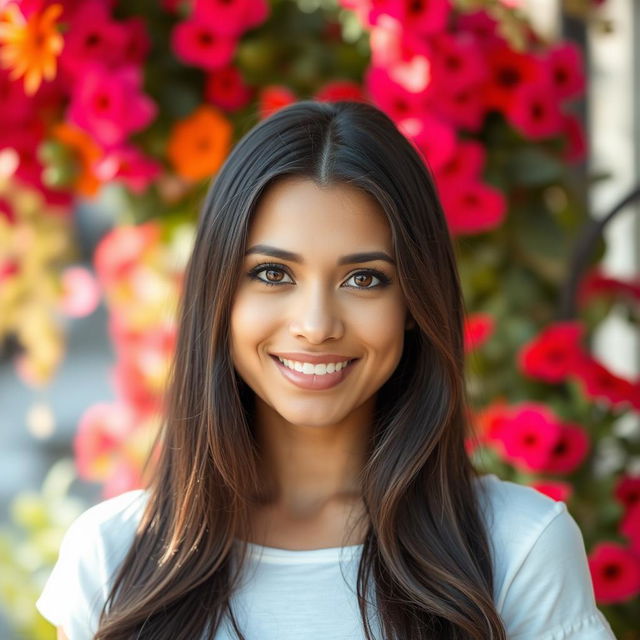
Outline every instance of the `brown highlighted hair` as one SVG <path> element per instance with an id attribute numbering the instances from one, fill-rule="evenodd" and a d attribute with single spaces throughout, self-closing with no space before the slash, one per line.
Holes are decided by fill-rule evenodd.
<path id="1" fill-rule="evenodd" d="M 321 185 L 347 183 L 368 193 L 380 204 L 389 221 L 400 283 L 416 326 L 406 333 L 403 354 L 396 370 L 378 392 L 368 460 L 362 475 L 362 494 L 369 523 L 358 570 L 357 593 L 365 638 L 375 638 L 369 623 L 369 607 L 376 611 L 385 640 L 506 640 L 505 630 L 493 601 L 493 577 L 489 538 L 478 498 L 481 484 L 464 448 L 468 430 L 464 379 L 463 300 L 451 239 L 432 179 L 419 154 L 384 113 L 365 103 L 304 101 L 288 106 L 257 125 L 238 142 L 211 185 L 201 212 L 193 252 L 186 271 L 179 313 L 178 339 L 167 390 L 163 418 L 147 492 L 148 499 L 134 541 L 115 577 L 94 640 L 190 640 L 213 637 L 226 615 L 240 639 L 245 639 L 233 613 L 231 597 L 238 584 L 246 558 L 246 540 L 251 539 L 249 508 L 261 490 L 256 466 L 260 455 L 253 432 L 253 392 L 236 373 L 230 356 L 230 310 L 242 266 L 249 225 L 260 198 L 274 181 L 285 176 L 303 176 Z"/>

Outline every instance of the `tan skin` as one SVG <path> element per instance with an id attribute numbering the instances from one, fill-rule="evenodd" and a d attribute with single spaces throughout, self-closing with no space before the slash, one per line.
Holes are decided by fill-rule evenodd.
<path id="1" fill-rule="evenodd" d="M 268 245 L 300 254 L 302 263 L 257 253 L 245 256 L 243 274 L 234 299 L 231 316 L 232 356 L 237 371 L 256 393 L 256 432 L 263 454 L 262 477 L 271 497 L 252 515 L 255 527 L 254 544 L 296 550 L 325 548 L 362 543 L 366 526 L 350 531 L 354 518 L 363 512 L 359 479 L 372 422 L 375 394 L 394 371 L 402 354 L 405 330 L 413 326 L 400 286 L 395 265 L 382 260 L 337 265 L 340 256 L 363 252 L 382 251 L 394 259 L 389 223 L 376 201 L 355 188 L 343 185 L 321 188 L 307 179 L 289 178 L 268 190 L 252 220 L 247 246 Z M 328 353 L 360 358 L 348 378 L 332 389 L 321 391 L 302 390 L 283 378 L 269 354 L 281 352 Z M 253 267 L 268 262 L 280 264 L 283 268 L 269 268 L 258 273 L 259 281 L 244 276 Z M 367 269 L 380 271 L 392 281 L 385 286 L 376 286 L 382 281 Z M 57 640 L 69 640 L 59 626 Z M 271 287 L 260 280 L 284 282 Z"/>
<path id="2" fill-rule="evenodd" d="M 266 502 L 253 513 L 255 528 L 253 543 L 293 550 L 325 548 L 362 543 L 366 526 L 347 537 L 353 517 L 363 513 L 359 475 L 365 460 L 366 444 L 370 434 L 376 392 L 395 370 L 402 354 L 405 330 L 413 325 L 400 287 L 395 264 L 379 259 L 338 264 L 342 256 L 366 252 L 384 252 L 394 261 L 390 227 L 381 207 L 368 195 L 345 184 L 319 188 L 312 180 L 291 177 L 272 186 L 262 199 L 250 226 L 247 247 L 267 245 L 299 254 L 301 262 L 268 255 L 262 251 L 246 255 L 242 277 L 233 301 L 231 317 L 232 355 L 237 372 L 256 393 L 256 434 L 263 456 L 261 475 L 267 488 Z M 300 389 L 284 378 L 270 355 L 284 352 L 332 354 L 358 359 L 348 377 L 333 388 L 321 391 Z M 274 262 L 256 274 L 258 280 L 245 276 L 253 267 Z M 387 284 L 370 270 L 383 274 L 391 281 Z"/>

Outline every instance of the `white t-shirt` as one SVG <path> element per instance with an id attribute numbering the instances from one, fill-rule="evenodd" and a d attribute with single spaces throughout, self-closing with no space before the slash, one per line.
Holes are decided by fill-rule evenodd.
<path id="1" fill-rule="evenodd" d="M 494 601 L 503 620 L 510 640 L 615 640 L 609 624 L 596 606 L 581 532 L 563 502 L 554 501 L 531 488 L 501 480 L 495 474 L 480 478 L 488 490 L 487 501 L 479 494 L 493 552 L 494 576 Z M 232 596 L 231 605 L 239 625 L 247 640 L 360 640 L 364 638 L 356 598 L 356 574 L 361 545 L 311 550 L 288 550 L 250 544 L 250 561 L 241 586 Z M 145 491 L 135 490 L 101 502 L 82 513 L 68 529 L 61 544 L 58 560 L 36 604 L 37 610 L 55 626 L 61 626 L 70 640 L 90 640 L 97 627 L 98 614 L 107 596 L 111 580 L 131 544 L 147 495 Z M 235 640 L 230 624 L 217 630 L 216 640 Z M 375 612 L 371 617 L 376 630 Z"/>

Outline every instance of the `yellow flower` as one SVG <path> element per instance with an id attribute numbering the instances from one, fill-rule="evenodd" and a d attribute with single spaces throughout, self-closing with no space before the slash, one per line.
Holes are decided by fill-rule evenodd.
<path id="1" fill-rule="evenodd" d="M 42 12 L 34 12 L 27 20 L 16 3 L 10 3 L 0 14 L 0 64 L 7 69 L 11 69 L 10 79 L 14 80 L 24 76 L 25 94 L 30 95 L 35 94 L 44 78 L 50 80 L 55 77 L 57 66 L 57 58 L 63 46 L 63 38 L 57 31 L 55 22 L 64 9 L 60 4 L 52 4 Z"/>

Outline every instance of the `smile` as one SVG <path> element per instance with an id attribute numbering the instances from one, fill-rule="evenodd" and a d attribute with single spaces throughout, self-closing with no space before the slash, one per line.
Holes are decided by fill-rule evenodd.
<path id="1" fill-rule="evenodd" d="M 300 388 L 312 390 L 323 390 L 331 388 L 343 381 L 353 368 L 353 364 L 359 359 L 354 359 L 349 361 L 314 365 L 310 363 L 306 363 L 283 359 L 272 355 L 271 357 L 284 377 L 289 381 Z"/>

